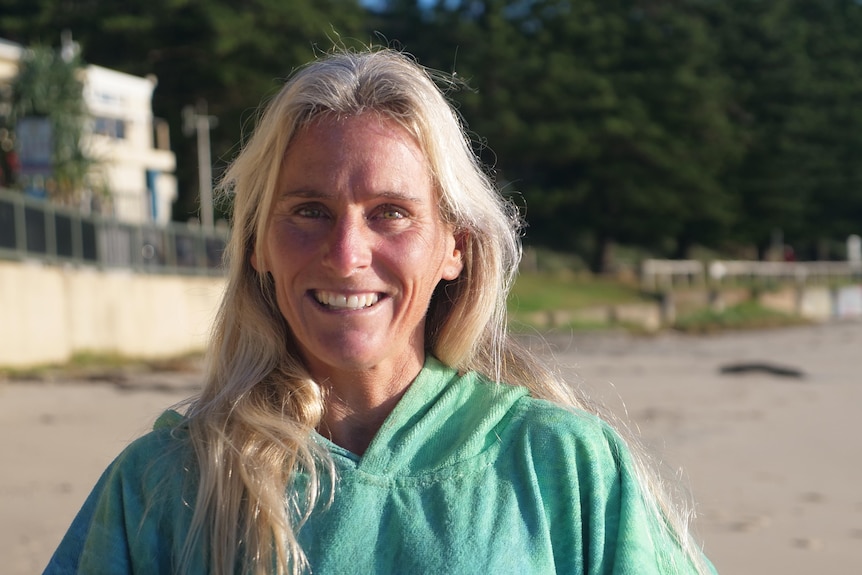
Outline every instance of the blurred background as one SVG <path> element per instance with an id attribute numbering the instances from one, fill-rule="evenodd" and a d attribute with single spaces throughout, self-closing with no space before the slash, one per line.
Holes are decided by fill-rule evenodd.
<path id="1" fill-rule="evenodd" d="M 0 0 L 0 379 L 53 381 L 55 369 L 96 369 L 142 361 L 197 365 L 223 285 L 221 256 L 229 231 L 229 200 L 212 189 L 255 125 L 258 109 L 295 69 L 325 51 L 387 45 L 413 54 L 421 64 L 449 75 L 442 85 L 467 126 L 475 148 L 502 190 L 522 211 L 526 220 L 524 262 L 509 305 L 516 332 L 609 334 L 672 334 L 814 324 L 816 330 L 862 317 L 862 3 L 855 0 L 242 0 Z M 710 343 L 692 355 L 781 362 L 817 345 L 834 350 L 862 335 L 853 330 L 812 333 L 757 357 L 755 351 L 776 338 L 768 334 L 725 349 Z M 827 405 L 855 418 L 858 381 L 851 351 L 824 358 L 822 381 L 840 386 Z M 860 475 L 858 455 L 839 493 L 848 501 L 841 551 L 832 564 L 853 572 L 862 562 L 849 560 L 862 534 L 862 500 L 852 500 L 850 486 Z M 647 365 L 631 379 L 634 391 L 644 375 L 669 364 L 675 346 L 654 343 L 640 354 Z M 634 349 L 618 341 L 584 370 L 596 381 Z M 785 548 L 821 550 L 822 539 L 788 536 L 770 552 L 801 565 Z M 727 532 L 764 530 L 775 515 L 764 512 L 759 519 L 722 518 Z M 643 424 L 664 425 L 654 394 L 646 394 Z M 707 492 L 714 510 L 744 500 L 745 481 L 724 499 Z M 793 500 L 819 504 L 825 497 L 815 484 L 792 492 Z M 857 442 L 845 437 L 829 466 L 860 450 Z M 742 408 L 732 393 L 726 401 L 746 417 L 767 407 Z M 678 372 L 685 381 L 702 362 L 693 360 Z M 801 410 L 811 402 L 803 388 L 793 388 Z M 736 540 L 726 542 L 723 561 L 732 562 Z M 736 572 L 771 572 L 768 561 Z M 0 423 L 12 426 L 17 408 L 9 407 Z M 837 427 L 843 420 L 824 409 L 822 417 Z M 778 386 L 768 400 L 790 401 Z M 33 411 L 34 422 L 60 417 Z M 59 534 L 70 518 L 63 515 L 53 528 Z M 71 513 L 84 495 L 74 490 Z M 108 461 L 93 462 L 95 475 Z M 746 447 L 745 437 L 727 450 Z M 36 444 L 14 448 L 33 453 Z"/>
<path id="2" fill-rule="evenodd" d="M 513 317 L 529 327 L 598 326 L 615 323 L 652 331 L 668 325 L 697 331 L 733 323 L 761 325 L 862 314 L 860 236 L 862 209 L 862 5 L 854 0 L 673 0 L 669 1 L 457 0 L 244 0 L 149 0 L 145 1 L 1 0 L 0 17 L 0 256 L 9 261 L 34 261 L 146 273 L 218 278 L 230 202 L 211 189 L 256 122 L 256 110 L 296 68 L 326 50 L 383 44 L 405 50 L 427 66 L 451 75 L 445 86 L 502 191 L 521 207 L 526 218 L 524 274 L 512 302 Z M 202 281 L 198 301 L 164 312 L 163 298 L 149 304 L 151 285 L 137 297 L 149 318 L 172 319 L 190 342 L 173 338 L 128 349 L 98 338 L 101 328 L 53 353 L 27 357 L 17 336 L 0 364 L 61 360 L 87 350 L 149 355 L 199 349 L 211 296 L 200 294 L 219 285 Z M 82 311 L 60 331 L 79 333 L 106 302 L 77 302 L 69 306 Z M 116 312 L 89 324 L 122 332 Z M 123 309 L 135 286 L 120 287 L 116 305 Z M 22 306 L 15 304 L 5 315 L 26 323 Z"/>
<path id="3" fill-rule="evenodd" d="M 525 205 L 530 222 L 525 242 L 577 254 L 593 273 L 615 269 L 615 247 L 629 246 L 660 257 L 687 258 L 704 249 L 747 259 L 765 259 L 777 242 L 792 249 L 796 259 L 845 259 L 845 237 L 858 232 L 862 211 L 862 109 L 862 6 L 852 0 L 671 0 L 667 1 L 461 0 L 245 0 L 159 0 L 115 2 L 92 0 L 1 0 L 0 36 L 19 47 L 17 62 L 3 46 L 3 185 L 17 190 L 31 185 L 10 159 L 21 119 L 48 116 L 54 129 L 54 180 L 46 195 L 70 203 L 86 192 L 100 197 L 103 212 L 124 215 L 117 189 L 130 185 L 96 175 L 106 150 L 65 136 L 73 128 L 120 140 L 134 136 L 136 118 L 119 117 L 122 105 L 105 85 L 122 81 L 95 77 L 104 68 L 146 79 L 152 86 L 152 141 L 158 150 L 171 150 L 177 162 L 153 162 L 149 169 L 175 177 L 176 193 L 159 189 L 155 220 L 182 222 L 199 217 L 198 140 L 189 131 L 189 106 L 211 117 L 212 172 L 216 179 L 254 123 L 256 109 L 296 67 L 334 46 L 389 45 L 405 49 L 425 65 L 454 75 L 465 83 L 449 91 L 503 189 Z M 88 91 L 83 112 L 76 105 L 75 81 Z M 225 216 L 216 205 L 216 221 Z M 78 70 L 71 78 L 62 68 Z"/>

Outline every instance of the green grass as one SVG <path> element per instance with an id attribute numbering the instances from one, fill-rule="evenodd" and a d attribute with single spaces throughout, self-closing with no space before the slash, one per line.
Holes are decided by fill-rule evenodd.
<path id="1" fill-rule="evenodd" d="M 520 275 L 509 297 L 508 306 L 511 320 L 510 327 L 515 332 L 528 331 L 539 329 L 566 329 L 581 331 L 605 330 L 612 327 L 627 328 L 621 323 L 611 323 L 607 308 L 611 306 L 654 301 L 648 296 L 643 294 L 635 285 L 621 281 L 595 278 L 589 276 L 563 272 L 546 273 L 528 273 Z"/>
<path id="2" fill-rule="evenodd" d="M 522 317 L 515 317 L 509 321 L 509 329 L 512 334 L 533 334 L 539 331 L 551 331 L 558 330 L 584 332 L 597 332 L 606 331 L 612 327 L 608 322 L 604 322 L 573 320 L 562 325 L 558 325 L 551 327 L 541 322 L 534 322 Z M 638 331 L 637 326 L 618 325 L 618 327 L 634 332 Z"/>
<path id="3" fill-rule="evenodd" d="M 642 327 L 617 324 L 591 319 L 591 309 L 607 306 L 655 301 L 654 297 L 644 293 L 636 285 L 610 279 L 601 279 L 567 273 L 538 273 L 519 276 L 508 302 L 511 321 L 510 327 L 515 332 L 549 328 L 563 328 L 581 331 L 607 329 L 615 326 L 638 332 Z M 771 328 L 805 324 L 806 320 L 794 315 L 780 312 L 763 306 L 752 299 L 719 312 L 705 307 L 689 314 L 679 316 L 672 328 L 685 333 L 708 333 L 729 330 Z M 551 319 L 553 312 L 576 312 L 568 320 L 565 314 L 560 314 Z M 578 314 L 578 310 L 590 310 L 584 313 Z"/>
<path id="4" fill-rule="evenodd" d="M 802 318 L 777 311 L 767 308 L 754 301 L 747 301 L 719 312 L 709 309 L 703 309 L 685 316 L 678 318 L 673 327 L 677 330 L 687 333 L 710 333 L 733 329 L 756 329 L 791 326 L 806 323 Z"/>
<path id="5" fill-rule="evenodd" d="M 67 362 L 37 365 L 19 368 L 7 367 L 0 367 L 0 379 L 23 380 L 44 380 L 61 373 L 65 376 L 74 376 L 86 378 L 94 374 L 127 370 L 136 370 L 149 372 L 170 371 L 186 371 L 196 369 L 201 357 L 199 353 L 192 353 L 158 359 L 145 359 L 126 356 L 114 353 L 80 352 L 73 355 Z"/>
<path id="6" fill-rule="evenodd" d="M 523 274 L 518 277 L 509 299 L 509 310 L 512 314 L 527 313 L 549 310 L 574 310 L 597 306 L 639 302 L 646 300 L 637 287 L 610 280 L 568 276 L 563 274 Z"/>

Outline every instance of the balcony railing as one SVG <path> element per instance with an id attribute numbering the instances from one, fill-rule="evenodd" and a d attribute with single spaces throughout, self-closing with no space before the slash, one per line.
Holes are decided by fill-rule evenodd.
<path id="1" fill-rule="evenodd" d="M 204 230 L 201 226 L 175 223 L 167 225 L 132 224 L 100 216 L 88 215 L 16 192 L 0 189 L 0 259 L 23 260 L 41 260 L 47 263 L 85 265 L 106 269 L 125 269 L 145 273 L 222 275 L 222 255 L 227 241 L 229 229 Z"/>

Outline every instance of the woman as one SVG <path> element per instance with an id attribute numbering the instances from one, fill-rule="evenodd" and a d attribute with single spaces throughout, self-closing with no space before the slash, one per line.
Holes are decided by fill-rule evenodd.
<path id="1" fill-rule="evenodd" d="M 225 186 L 234 197 L 233 231 L 227 256 L 228 284 L 213 334 L 204 389 L 183 415 L 168 411 L 149 434 L 129 446 L 103 475 L 45 572 L 248 573 L 707 573 L 711 570 L 689 536 L 683 514 L 663 495 L 653 474 L 591 406 L 548 373 L 506 334 L 505 300 L 520 257 L 518 217 L 483 174 L 457 118 L 428 73 L 400 53 L 384 50 L 326 57 L 299 71 L 268 106 L 253 136 L 225 176 Z"/>

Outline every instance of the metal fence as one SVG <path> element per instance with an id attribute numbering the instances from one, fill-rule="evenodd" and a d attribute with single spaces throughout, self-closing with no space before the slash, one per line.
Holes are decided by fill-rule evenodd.
<path id="1" fill-rule="evenodd" d="M 124 223 L 111 218 L 88 215 L 41 200 L 28 197 L 21 193 L 0 189 L 0 259 L 23 260 L 37 259 L 52 263 L 64 263 L 95 266 L 104 269 L 126 269 L 146 273 L 222 275 L 222 255 L 227 241 L 229 229 L 204 230 L 201 226 L 174 223 L 164 226 Z"/>
<path id="2" fill-rule="evenodd" d="M 715 286 L 742 282 L 755 283 L 760 282 L 791 283 L 801 284 L 823 282 L 862 282 L 862 263 L 845 261 L 820 261 L 786 262 L 725 260 L 716 260 L 706 263 L 695 260 L 665 260 L 649 259 L 643 261 L 641 267 L 641 280 L 644 287 L 651 290 L 668 289 L 679 286 L 701 286 L 709 284 Z"/>

